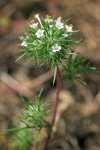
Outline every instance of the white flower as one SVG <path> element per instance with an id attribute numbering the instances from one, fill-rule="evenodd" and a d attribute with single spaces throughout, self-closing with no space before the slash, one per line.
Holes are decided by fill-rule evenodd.
<path id="1" fill-rule="evenodd" d="M 23 41 L 21 44 L 21 46 L 27 47 L 27 45 L 26 41 Z"/>
<path id="2" fill-rule="evenodd" d="M 36 13 L 35 18 L 38 18 L 39 16 L 39 14 L 37 14 Z"/>
<path id="3" fill-rule="evenodd" d="M 52 46 L 52 51 L 55 52 L 61 50 L 61 46 L 58 46 L 58 44 L 54 44 L 56 45 Z"/>
<path id="4" fill-rule="evenodd" d="M 53 19 L 47 18 L 45 19 L 44 20 L 44 21 L 50 23 L 48 22 L 53 22 Z"/>
<path id="5" fill-rule="evenodd" d="M 56 21 L 55 19 L 56 24 L 54 25 L 59 29 L 65 28 L 64 27 L 64 25 L 61 21 L 61 17 L 59 17 Z"/>
<path id="6" fill-rule="evenodd" d="M 54 25 L 49 25 L 50 28 L 54 27 L 52 26 Z"/>
<path id="7" fill-rule="evenodd" d="M 62 22 L 57 22 L 55 26 L 59 29 L 62 29 L 64 26 Z"/>
<path id="8" fill-rule="evenodd" d="M 38 29 L 38 30 L 35 34 L 38 38 L 44 36 L 44 30 Z"/>
<path id="9" fill-rule="evenodd" d="M 23 40 L 25 38 L 23 36 L 19 36 L 20 40 Z"/>
<path id="10" fill-rule="evenodd" d="M 29 39 L 29 36 L 27 34 L 26 39 Z"/>
<path id="11" fill-rule="evenodd" d="M 61 22 L 61 17 L 59 17 L 54 21 L 57 22 Z"/>
<path id="12" fill-rule="evenodd" d="M 40 19 L 39 14 L 36 14 L 35 17 L 39 22 L 41 26 L 42 27 L 43 27 L 42 23 Z"/>
<path id="13" fill-rule="evenodd" d="M 33 23 L 29 25 L 31 26 L 30 27 L 34 29 L 36 29 L 38 25 L 38 23 Z"/>
<path id="14" fill-rule="evenodd" d="M 66 25 L 65 27 L 67 32 L 73 32 L 72 27 L 73 26 L 70 26 Z"/>
<path id="15" fill-rule="evenodd" d="M 61 34 L 65 37 L 68 37 L 68 34 L 64 33 L 66 34 Z"/>

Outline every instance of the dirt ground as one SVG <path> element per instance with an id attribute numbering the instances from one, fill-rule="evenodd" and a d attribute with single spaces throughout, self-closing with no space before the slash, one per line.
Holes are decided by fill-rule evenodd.
<path id="1" fill-rule="evenodd" d="M 47 0 L 0 0 L 0 131 L 13 127 L 15 123 L 15 119 L 22 109 L 23 103 L 20 99 L 20 95 L 27 99 L 34 99 L 35 95 L 41 88 L 43 85 L 44 89 L 43 95 L 44 99 L 48 99 L 52 102 L 55 96 L 55 86 L 52 85 L 53 71 L 45 66 L 40 68 L 37 66 L 32 64 L 28 64 L 27 60 L 23 60 L 16 62 L 17 57 L 18 59 L 20 48 L 18 44 L 20 43 L 19 36 L 21 36 L 26 25 L 26 21 L 33 20 L 34 14 L 38 13 L 42 16 L 49 14 L 56 17 L 61 16 L 66 19 L 71 18 L 69 23 L 73 24 L 73 28 L 80 30 L 78 37 L 83 39 L 83 46 L 77 46 L 75 50 L 80 50 L 81 56 L 90 56 L 90 63 L 98 69 L 96 70 L 100 70 L 100 32 L 100 0 Z M 52 138 L 50 142 L 48 150 L 100 150 L 100 79 L 99 75 L 93 74 L 86 74 L 85 79 L 88 84 L 86 87 L 78 83 L 75 85 L 70 84 L 68 81 L 62 81 L 60 97 L 59 98 L 59 104 L 57 114 L 56 122 L 53 131 Z M 0 150 L 11 150 L 10 145 L 10 137 L 0 136 Z M 43 130 L 41 139 L 37 145 L 32 147 L 31 150 L 41 150 L 45 142 L 45 134 Z"/>

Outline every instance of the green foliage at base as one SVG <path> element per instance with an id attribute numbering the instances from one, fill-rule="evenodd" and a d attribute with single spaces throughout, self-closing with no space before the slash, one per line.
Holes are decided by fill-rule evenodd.
<path id="1" fill-rule="evenodd" d="M 25 130 L 20 130 L 14 133 L 12 137 L 11 146 L 12 149 L 15 150 L 28 150 L 33 144 L 34 139 L 33 134 L 31 129 L 23 129 Z"/>

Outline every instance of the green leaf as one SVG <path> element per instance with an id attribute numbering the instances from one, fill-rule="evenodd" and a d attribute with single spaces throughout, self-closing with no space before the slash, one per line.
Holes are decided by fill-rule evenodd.
<path id="1" fill-rule="evenodd" d="M 16 61 L 16 62 L 23 58 L 25 58 L 28 54 L 28 52 L 26 52 L 20 56 Z"/>
<path id="2" fill-rule="evenodd" d="M 19 128 L 21 127 L 18 127 L 14 128 L 8 129 L 2 132 L 1 134 L 3 135 L 7 134 L 11 134 L 11 133 L 15 132 L 26 129 L 28 127 Z"/>

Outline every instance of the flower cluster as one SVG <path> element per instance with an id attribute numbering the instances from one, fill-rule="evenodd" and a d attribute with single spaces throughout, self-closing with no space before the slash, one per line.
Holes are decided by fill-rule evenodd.
<path id="1" fill-rule="evenodd" d="M 22 38 L 22 42 L 21 44 L 23 53 L 21 57 L 31 56 L 34 60 L 40 63 L 41 60 L 43 63 L 47 63 L 49 62 L 53 65 L 57 65 L 60 60 L 61 62 L 61 59 L 65 58 L 66 55 L 70 53 L 70 45 L 79 43 L 79 41 L 75 39 L 73 35 L 76 34 L 76 31 L 73 31 L 72 26 L 67 24 L 67 22 L 62 20 L 61 16 L 56 19 L 51 18 L 51 16 L 46 16 L 46 18 L 42 19 L 41 20 L 38 13 L 36 16 L 35 14 L 35 22 L 34 20 L 30 23 L 29 24 L 29 28 L 25 30 L 26 37 L 24 38 Z"/>

